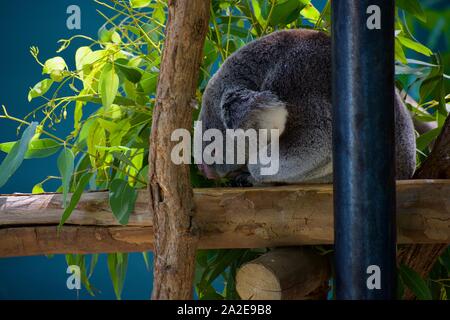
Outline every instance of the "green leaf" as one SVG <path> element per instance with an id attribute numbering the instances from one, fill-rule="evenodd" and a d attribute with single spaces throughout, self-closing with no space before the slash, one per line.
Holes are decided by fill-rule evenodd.
<path id="1" fill-rule="evenodd" d="M 41 183 L 39 183 L 34 186 L 32 190 L 32 194 L 40 194 L 45 193 L 45 192 Z"/>
<path id="2" fill-rule="evenodd" d="M 320 20 L 320 12 L 309 2 L 311 1 L 306 1 L 308 2 L 305 6 L 300 12 L 303 17 L 312 23 L 316 23 L 319 18 Z"/>
<path id="3" fill-rule="evenodd" d="M 91 169 L 90 163 L 91 164 L 89 155 L 85 154 L 83 154 L 78 161 L 78 162 L 75 168 L 73 178 L 72 177 L 71 189 L 75 189 L 77 185 L 79 180 L 85 172 Z"/>
<path id="4" fill-rule="evenodd" d="M 121 38 L 119 33 L 114 29 L 108 29 L 104 27 L 103 27 L 99 29 L 98 33 L 98 37 L 101 42 L 106 43 L 110 42 L 115 43 L 117 44 L 121 42 Z"/>
<path id="5" fill-rule="evenodd" d="M 34 98 L 42 96 L 48 91 L 54 82 L 52 79 L 44 79 L 35 85 L 29 92 L 28 97 L 28 101 L 31 102 Z"/>
<path id="6" fill-rule="evenodd" d="M 24 159 L 28 159 L 43 158 L 50 156 L 54 154 L 61 148 L 61 144 L 56 141 L 52 139 L 40 139 L 36 140 L 32 140 L 29 145 L 28 149 L 26 153 Z M 0 144 L 0 151 L 7 153 L 11 152 L 13 147 L 16 142 L 8 142 Z"/>
<path id="7" fill-rule="evenodd" d="M 46 61 L 43 68 L 43 74 L 49 74 L 52 80 L 59 82 L 64 78 L 64 72 L 67 68 L 67 65 L 65 61 L 62 57 L 55 57 Z"/>
<path id="8" fill-rule="evenodd" d="M 147 271 L 150 271 L 150 266 L 148 252 L 142 252 L 142 254 L 146 268 Z"/>
<path id="9" fill-rule="evenodd" d="M 419 300 L 432 300 L 432 296 L 429 288 L 426 284 L 425 280 L 422 279 L 415 271 L 404 265 L 399 267 L 399 273 L 404 284 L 416 295 Z"/>
<path id="10" fill-rule="evenodd" d="M 38 124 L 34 121 L 24 132 L 21 139 L 15 143 L 11 150 L 0 165 L 0 187 L 4 186 L 9 179 L 21 165 L 25 157 L 29 144 L 35 133 Z"/>
<path id="11" fill-rule="evenodd" d="M 62 215 L 58 229 L 60 229 L 70 216 L 73 211 L 78 203 L 80 199 L 82 194 L 87 186 L 89 182 L 89 181 L 93 174 L 91 172 L 87 172 L 81 177 L 75 190 L 71 197 L 69 205 L 67 206 Z"/>
<path id="12" fill-rule="evenodd" d="M 140 90 L 141 88 L 142 93 L 147 95 L 154 94 L 156 91 L 158 76 L 156 73 L 145 72 L 139 84 Z"/>
<path id="13" fill-rule="evenodd" d="M 92 53 L 92 49 L 89 47 L 86 46 L 78 48 L 75 55 L 76 67 L 77 70 L 80 71 L 82 70 L 86 62 L 85 63 L 85 58 Z"/>
<path id="14" fill-rule="evenodd" d="M 423 134 L 419 137 L 416 139 L 416 143 L 417 149 L 423 151 L 429 146 L 432 141 L 438 137 L 440 133 L 442 128 L 435 128 Z"/>
<path id="15" fill-rule="evenodd" d="M 88 151 L 90 155 L 92 165 L 95 169 L 97 165 L 97 158 L 101 158 L 105 152 L 98 148 L 106 144 L 106 134 L 104 129 L 99 124 L 98 119 L 94 119 L 93 124 L 89 128 L 87 140 L 87 145 Z"/>
<path id="16" fill-rule="evenodd" d="M 212 285 L 209 285 L 201 291 L 199 297 L 200 300 L 224 300 L 224 297 L 218 293 L 216 291 Z"/>
<path id="17" fill-rule="evenodd" d="M 127 181 L 120 179 L 116 179 L 111 182 L 109 194 L 109 202 L 113 213 L 117 220 L 120 224 L 125 225 L 128 223 L 129 217 L 134 208 L 137 197 L 137 191 L 129 185 Z"/>
<path id="18" fill-rule="evenodd" d="M 149 6 L 149 5 L 151 2 L 151 0 L 130 0 L 130 4 L 132 8 L 141 8 Z"/>
<path id="19" fill-rule="evenodd" d="M 402 46 L 400 42 L 396 36 L 395 41 L 395 60 L 400 62 L 404 64 L 407 64 L 407 59 Z"/>
<path id="20" fill-rule="evenodd" d="M 110 121 L 100 118 L 98 118 L 97 121 L 101 127 L 110 133 L 114 133 L 116 131 L 120 131 L 120 128 L 118 124 L 112 121 Z"/>
<path id="21" fill-rule="evenodd" d="M 71 178 L 74 171 L 74 153 L 69 149 L 65 148 L 60 154 L 57 160 L 57 165 L 62 178 L 63 200 L 63 207 L 66 208 L 67 195 L 69 191 Z"/>
<path id="22" fill-rule="evenodd" d="M 422 21 L 422 22 L 426 22 L 426 17 L 425 13 L 422 8 L 420 2 L 417 0 L 396 0 L 396 5 L 400 8 L 410 13 L 418 19 Z"/>
<path id="23" fill-rule="evenodd" d="M 99 88 L 101 95 L 103 105 L 105 109 L 109 108 L 113 103 L 115 99 L 118 92 L 119 86 L 119 78 L 116 72 L 113 64 L 109 63 L 104 66 L 104 67 L 99 80 Z"/>
<path id="24" fill-rule="evenodd" d="M 246 250 L 220 250 L 218 254 L 212 262 L 208 263 L 208 267 L 206 269 L 198 286 L 200 290 L 207 290 L 208 286 L 212 285 L 213 281 L 220 275 L 235 261 L 242 257 Z"/>
<path id="25" fill-rule="evenodd" d="M 251 3 L 253 11 L 254 16 L 260 25 L 263 26 L 265 25 L 265 20 L 262 14 L 262 9 L 260 4 L 258 0 L 251 0 Z"/>
<path id="26" fill-rule="evenodd" d="M 67 67 L 65 60 L 61 57 L 55 57 L 46 61 L 43 68 L 43 73 L 48 74 L 50 74 L 55 71 L 62 71 L 68 68 Z"/>
<path id="27" fill-rule="evenodd" d="M 432 51 L 430 49 L 423 45 L 415 41 L 405 37 L 401 36 L 397 36 L 396 38 L 398 39 L 403 46 L 422 54 L 427 56 L 431 56 L 432 55 Z"/>
<path id="28" fill-rule="evenodd" d="M 439 127 L 443 126 L 443 124 L 447 116 L 446 100 L 445 95 L 446 89 L 445 85 L 444 70 L 441 60 L 441 57 L 438 53 L 434 58 L 434 60 L 439 67 L 432 68 L 428 76 L 422 82 L 419 89 L 420 95 L 420 102 L 424 103 L 429 96 L 431 101 L 432 99 L 438 103 L 435 107 L 437 111 L 435 114 Z"/>
<path id="29" fill-rule="evenodd" d="M 282 25 L 286 25 L 294 21 L 298 18 L 301 8 L 299 0 L 287 0 L 287 1 L 279 3 L 274 7 L 269 23 L 272 26 Z"/>
<path id="30" fill-rule="evenodd" d="M 103 63 L 104 58 L 108 55 L 108 51 L 106 50 L 98 50 L 94 51 L 86 49 L 80 49 L 82 48 L 78 49 L 81 50 L 78 55 L 78 65 L 84 70 L 89 70 L 89 67 L 91 67 L 95 64 L 100 63 L 104 64 Z M 78 67 L 77 70 L 79 70 Z"/>
<path id="31" fill-rule="evenodd" d="M 126 275 L 127 268 L 128 262 L 128 255 L 121 253 L 114 253 L 112 254 L 108 254 L 107 262 L 108 268 L 113 285 L 114 291 L 117 299 L 120 300 Z"/>
<path id="32" fill-rule="evenodd" d="M 163 7 L 160 2 L 158 2 L 158 6 L 155 7 L 152 15 L 155 20 L 162 24 L 165 24 L 166 20 L 166 14 Z"/>
<path id="33" fill-rule="evenodd" d="M 134 165 L 132 161 L 130 159 L 130 155 L 128 151 L 125 155 L 123 152 L 113 151 L 112 153 L 115 159 L 116 159 L 128 165 L 129 167 L 137 169 Z"/>
<path id="34" fill-rule="evenodd" d="M 90 269 L 88 277 L 89 279 L 93 274 L 98 261 L 98 254 L 93 254 L 91 257 L 90 265 Z"/>
<path id="35" fill-rule="evenodd" d="M 128 61 L 124 59 L 119 59 L 117 60 L 116 60 L 114 64 L 115 64 L 120 72 L 126 77 L 126 79 L 133 83 L 137 83 L 141 81 L 142 75 L 142 71 L 138 68 L 130 66 L 127 65 Z"/>

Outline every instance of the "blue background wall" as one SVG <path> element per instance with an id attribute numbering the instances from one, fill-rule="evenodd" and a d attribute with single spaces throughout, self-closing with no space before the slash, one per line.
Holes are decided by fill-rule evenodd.
<path id="1" fill-rule="evenodd" d="M 38 1 L 26 0 L 24 1 L 0 1 L 0 28 L 1 32 L 0 69 L 1 78 L 0 93 L 0 103 L 6 106 L 10 114 L 23 117 L 39 104 L 39 100 L 31 105 L 27 100 L 27 93 L 29 88 L 42 79 L 41 68 L 29 53 L 30 46 L 39 46 L 40 56 L 43 61 L 56 55 L 55 51 L 59 48 L 57 41 L 79 33 L 96 37 L 97 29 L 105 22 L 96 12 L 100 7 L 91 0 L 42 0 Z M 50 259 L 46 257 L 29 257 L 0 259 L 0 299 L 92 299 L 84 289 L 79 293 L 67 289 L 66 284 L 67 274 L 64 256 L 55 256 Z M 25 161 L 20 169 L 4 187 L 0 188 L 0 193 L 31 192 L 33 186 L 50 175 L 58 173 L 55 168 L 56 158 Z M 122 299 L 149 299 L 151 292 L 152 275 L 146 268 L 140 253 L 131 255 Z M 115 297 L 107 269 L 105 256 L 102 255 L 90 282 L 101 291 L 93 299 L 115 299 Z M 77 4 L 81 9 L 81 30 L 68 30 L 66 26 L 67 7 L 72 4 Z M 0 124 L 0 142 L 17 140 L 15 133 L 18 124 L 1 119 Z M 72 123 L 69 119 L 56 129 L 62 134 L 71 130 Z M 69 49 L 63 53 L 69 63 L 73 63 L 74 51 Z M 57 184 L 47 183 L 45 191 L 54 191 Z M 79 42 L 75 41 L 72 48 L 76 48 Z M 0 154 L 0 161 L 4 159 L 4 154 Z"/>

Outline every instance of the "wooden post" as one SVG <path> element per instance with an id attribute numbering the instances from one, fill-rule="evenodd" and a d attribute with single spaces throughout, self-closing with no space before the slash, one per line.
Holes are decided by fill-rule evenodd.
<path id="1" fill-rule="evenodd" d="M 168 0 L 168 22 L 160 72 L 153 119 L 149 158 L 149 177 L 150 209 L 152 213 L 155 232 L 155 257 L 153 299 L 192 299 L 197 241 L 198 236 L 192 219 L 194 210 L 193 194 L 187 165 L 175 165 L 170 157 L 174 143 L 170 141 L 172 132 L 177 129 L 190 129 L 192 125 L 192 103 L 195 95 L 205 39 L 209 22 L 210 0 Z"/>
<path id="2" fill-rule="evenodd" d="M 238 271 L 236 277 L 236 289 L 241 298 L 245 300 L 293 300 L 316 299 L 326 299 L 328 288 L 328 281 L 330 277 L 330 269 L 327 257 L 319 255 L 319 252 L 307 247 L 299 247 L 295 248 L 281 248 L 275 249 L 244 265 Z"/>
<path id="3" fill-rule="evenodd" d="M 446 120 L 441 133 L 435 143 L 432 152 L 415 174 L 415 178 L 420 179 L 450 179 L 450 115 Z M 421 277 L 427 277 L 436 261 L 448 246 L 448 244 L 413 244 L 399 247 L 398 257 L 399 263 L 404 264 L 415 270 Z M 407 290 L 405 293 L 405 299 L 414 299 L 415 297 L 411 290 Z"/>

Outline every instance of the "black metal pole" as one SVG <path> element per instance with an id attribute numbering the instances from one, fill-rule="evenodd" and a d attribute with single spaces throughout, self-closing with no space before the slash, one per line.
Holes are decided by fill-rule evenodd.
<path id="1" fill-rule="evenodd" d="M 394 299 L 396 290 L 396 246 L 395 201 L 394 128 L 394 0 L 333 0 L 332 5 L 333 64 L 333 106 L 334 182 L 336 295 L 337 299 Z"/>

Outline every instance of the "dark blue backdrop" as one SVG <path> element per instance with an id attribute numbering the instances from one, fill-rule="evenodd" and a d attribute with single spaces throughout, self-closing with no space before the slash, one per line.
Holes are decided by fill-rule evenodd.
<path id="1" fill-rule="evenodd" d="M 60 47 L 56 41 L 80 33 L 95 37 L 98 29 L 105 21 L 96 12 L 100 7 L 91 0 L 45 0 L 37 1 L 28 0 L 24 1 L 0 1 L 0 28 L 1 32 L 0 69 L 1 76 L 0 95 L 0 103 L 6 106 L 10 114 L 21 117 L 29 113 L 39 102 L 31 104 L 27 102 L 27 93 L 29 88 L 42 79 L 41 68 L 29 53 L 30 46 L 38 46 L 41 52 L 40 56 L 43 61 L 56 55 L 55 51 Z M 64 256 L 56 256 L 50 259 L 46 257 L 31 257 L 0 259 L 0 299 L 78 299 L 91 298 L 85 290 L 78 292 L 66 289 L 66 264 Z M 0 193 L 30 192 L 35 184 L 51 174 L 57 174 L 55 169 L 56 159 L 49 159 L 25 161 L 20 169 L 4 187 L 0 188 Z M 123 299 L 147 299 L 151 293 L 152 274 L 145 267 L 141 254 L 131 254 L 123 295 Z M 92 280 L 93 285 L 101 291 L 95 299 L 115 299 L 107 268 L 104 254 L 100 259 Z M 81 7 L 81 30 L 69 31 L 66 26 L 66 8 L 73 3 Z M 0 142 L 17 140 L 16 131 L 17 124 L 1 119 L 0 124 Z M 58 132 L 63 134 L 71 129 L 72 122 L 70 119 L 58 127 Z M 70 49 L 63 53 L 69 63 L 73 64 L 74 51 Z M 48 183 L 45 191 L 54 191 L 57 185 Z M 0 161 L 5 157 L 1 154 Z M 79 43 L 75 42 L 73 48 Z"/>

